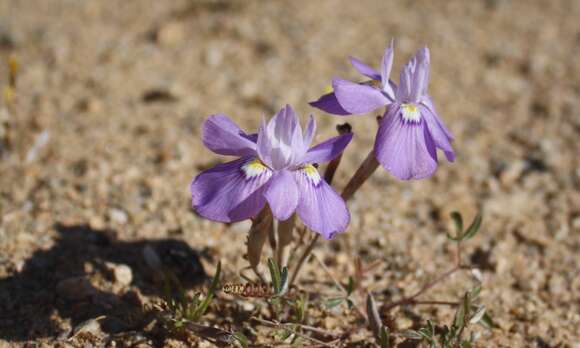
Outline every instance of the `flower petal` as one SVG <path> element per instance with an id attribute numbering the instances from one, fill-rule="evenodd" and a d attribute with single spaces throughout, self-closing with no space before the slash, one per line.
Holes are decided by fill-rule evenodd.
<path id="1" fill-rule="evenodd" d="M 428 131 L 424 121 L 414 122 L 405 122 L 402 117 L 400 107 L 397 106 L 392 108 L 383 118 L 380 125 L 375 142 L 375 152 L 377 159 L 386 170 L 396 177 L 402 180 L 419 179 L 425 178 L 431 176 L 435 171 L 437 167 L 436 153 L 435 146 Z"/>
<path id="2" fill-rule="evenodd" d="M 429 76 L 429 51 L 426 46 L 418 51 L 413 59 L 416 61 L 415 66 L 412 77 L 411 95 L 410 96 L 411 100 L 415 101 L 419 101 L 423 95 L 427 93 L 428 84 Z"/>
<path id="3" fill-rule="evenodd" d="M 208 219 L 223 222 L 234 222 L 244 220 L 256 216 L 266 203 L 263 193 L 265 188 L 272 175 L 271 171 L 258 160 L 251 157 L 245 157 L 234 161 L 218 165 L 198 175 L 191 184 L 192 206 L 197 213 Z"/>
<path id="4" fill-rule="evenodd" d="M 436 116 L 436 120 L 438 124 L 444 132 L 447 137 L 450 141 L 454 141 L 454 136 L 444 124 L 441 120 L 442 120 L 436 110 L 432 100 L 427 94 L 423 99 L 422 104 L 427 107 L 432 114 Z"/>
<path id="5" fill-rule="evenodd" d="M 273 169 L 281 169 L 286 167 L 293 163 L 302 154 L 297 150 L 300 146 L 296 144 L 303 142 L 301 129 L 296 115 L 290 106 L 286 105 L 266 125 L 263 121 L 258 135 L 258 153 L 261 159 Z"/>
<path id="6" fill-rule="evenodd" d="M 322 96 L 317 100 L 309 103 L 310 105 L 328 113 L 336 115 L 351 115 L 351 113 L 347 111 L 342 107 L 338 101 L 334 92 L 332 92 Z"/>
<path id="7" fill-rule="evenodd" d="M 281 221 L 287 220 L 294 212 L 298 204 L 299 196 L 299 192 L 295 181 L 291 173 L 286 170 L 281 170 L 274 174 L 264 194 L 265 197 L 270 207 L 275 218 Z"/>
<path id="8" fill-rule="evenodd" d="M 412 79 L 415 61 L 413 59 L 405 65 L 402 69 L 400 75 L 400 82 L 398 87 L 396 91 L 396 97 L 397 101 L 402 102 L 410 102 L 413 100 L 410 100 L 411 94 Z"/>
<path id="9" fill-rule="evenodd" d="M 307 151 L 311 144 L 315 134 L 316 128 L 316 122 L 313 116 L 311 115 L 310 115 L 308 124 L 306 130 L 304 134 L 303 145 L 304 143 L 305 152 Z"/>
<path id="10" fill-rule="evenodd" d="M 334 190 L 334 189 L 323 180 L 314 166 L 308 165 L 303 169 L 293 172 L 300 192 L 300 197 L 297 209 L 297 213 L 305 225 L 314 231 L 321 234 L 325 239 L 331 239 L 337 233 L 345 232 L 350 220 L 350 214 L 343 199 Z"/>
<path id="11" fill-rule="evenodd" d="M 271 157 L 272 147 L 273 146 L 270 137 L 268 129 L 268 125 L 265 120 L 265 118 L 262 118 L 259 129 L 257 140 L 257 152 L 260 158 L 267 166 L 272 167 L 272 161 Z"/>
<path id="12" fill-rule="evenodd" d="M 211 116 L 204 122 L 202 130 L 203 138 L 203 142 L 207 148 L 216 153 L 223 155 L 246 156 L 256 154 L 256 146 L 255 141 L 252 141 L 251 137 L 242 131 L 230 118 L 225 115 L 220 114 L 216 114 Z"/>
<path id="13" fill-rule="evenodd" d="M 373 87 L 367 85 L 355 83 L 340 79 L 333 79 L 333 85 L 336 97 L 341 106 L 347 111 L 354 114 L 360 114 L 369 112 L 386 105 L 390 103 L 389 99 L 380 91 Z"/>
<path id="14" fill-rule="evenodd" d="M 354 57 L 349 57 L 351 64 L 359 73 L 372 79 L 373 80 L 380 81 L 381 79 L 381 74 L 377 71 L 371 67 Z"/>
<path id="15" fill-rule="evenodd" d="M 339 155 L 349 143 L 352 139 L 354 133 L 349 133 L 341 135 L 329 139 L 317 145 L 310 149 L 302 159 L 302 163 L 322 163 L 327 162 L 333 159 Z"/>
<path id="16" fill-rule="evenodd" d="M 390 91 L 392 92 L 392 89 L 389 83 L 390 77 L 390 73 L 392 69 L 394 54 L 394 42 L 392 39 L 389 47 L 385 49 L 384 56 L 383 54 L 381 65 L 381 77 L 382 87 L 385 92 Z M 394 98 L 394 95 L 389 95 Z"/>
<path id="17" fill-rule="evenodd" d="M 451 144 L 452 139 L 447 136 L 448 131 L 444 128 L 441 120 L 438 115 L 433 113 L 429 108 L 422 104 L 419 106 L 421 113 L 422 117 L 424 120 L 435 145 L 437 147 L 444 151 L 446 158 L 447 156 L 448 161 L 453 162 L 455 159 L 455 154 Z"/>

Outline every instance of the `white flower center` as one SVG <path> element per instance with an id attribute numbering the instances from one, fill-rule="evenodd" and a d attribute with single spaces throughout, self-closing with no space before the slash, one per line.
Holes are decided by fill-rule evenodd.
<path id="1" fill-rule="evenodd" d="M 421 118 L 421 115 L 419 109 L 415 104 L 411 103 L 405 103 L 401 105 L 402 115 L 402 116 L 405 121 L 414 122 L 419 122 Z"/>
<path id="2" fill-rule="evenodd" d="M 303 169 L 304 173 L 307 177 L 314 185 L 318 185 L 321 181 L 321 177 L 318 171 L 314 165 L 310 164 L 303 165 Z"/>
<path id="3" fill-rule="evenodd" d="M 258 176 L 262 174 L 267 171 L 268 171 L 268 167 L 261 162 L 258 158 L 255 158 L 245 163 L 241 168 L 245 175 L 247 179 L 250 179 Z"/>

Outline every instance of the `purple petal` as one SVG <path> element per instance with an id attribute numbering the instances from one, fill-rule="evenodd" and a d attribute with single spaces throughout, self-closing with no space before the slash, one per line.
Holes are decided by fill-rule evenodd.
<path id="1" fill-rule="evenodd" d="M 455 154 L 451 144 L 451 138 L 447 137 L 446 129 L 442 127 L 443 124 L 438 115 L 434 114 L 429 108 L 422 104 L 421 103 L 420 108 L 422 117 L 424 120 L 435 145 L 437 147 L 444 151 L 448 161 L 453 162 L 455 159 Z"/>
<path id="2" fill-rule="evenodd" d="M 416 54 L 414 58 L 415 62 L 415 67 L 412 78 L 411 94 L 410 96 L 411 100 L 416 101 L 420 100 L 423 95 L 427 93 L 429 74 L 429 52 L 426 47 L 419 50 Z"/>
<path id="3" fill-rule="evenodd" d="M 430 97 L 426 95 L 423 99 L 422 104 L 427 107 L 432 114 L 436 116 L 435 119 L 437 122 L 440 128 L 442 129 L 449 140 L 452 141 L 454 140 L 454 136 L 452 134 L 444 124 L 441 120 L 441 118 L 437 112 L 431 98 Z"/>
<path id="4" fill-rule="evenodd" d="M 319 144 L 310 149 L 302 160 L 303 163 L 322 163 L 327 162 L 333 159 L 339 155 L 349 143 L 352 139 L 354 133 L 349 133 L 331 138 L 326 141 Z"/>
<path id="5" fill-rule="evenodd" d="M 396 99 L 401 102 L 408 102 L 412 100 L 410 100 L 411 92 L 412 80 L 414 65 L 414 60 L 412 60 L 403 67 L 400 74 L 400 82 L 396 92 Z"/>
<path id="6" fill-rule="evenodd" d="M 194 209 L 200 215 L 211 220 L 223 222 L 234 222 L 244 220 L 252 217 L 259 213 L 264 206 L 266 201 L 263 194 L 266 187 L 265 185 L 269 180 L 272 174 L 270 170 L 251 157 L 245 157 L 234 161 L 218 165 L 198 175 L 191 184 L 192 204 Z"/>
<path id="7" fill-rule="evenodd" d="M 310 115 L 308 124 L 306 130 L 304 134 L 304 138 L 303 142 L 305 147 L 307 151 L 311 144 L 315 134 L 316 128 L 316 122 L 313 116 L 311 115 Z"/>
<path id="8" fill-rule="evenodd" d="M 420 49 L 418 53 L 417 52 L 418 59 L 425 62 L 427 66 L 427 69 L 423 71 L 424 77 L 423 75 L 424 86 L 422 91 L 422 95 L 427 95 L 430 75 L 429 69 L 430 65 L 430 52 L 428 48 L 429 47 L 425 47 L 421 49 Z"/>
<path id="9" fill-rule="evenodd" d="M 308 103 L 312 106 L 322 110 L 328 113 L 336 115 L 352 115 L 342 107 L 338 101 L 334 92 L 331 92 L 320 97 L 317 101 L 312 102 Z"/>
<path id="10" fill-rule="evenodd" d="M 430 176 L 435 172 L 437 165 L 435 145 L 425 125 L 424 121 L 414 122 L 404 121 L 399 107 L 393 107 L 383 118 L 380 125 L 375 142 L 375 152 L 377 159 L 386 170 L 396 177 L 402 180 L 417 179 L 425 178 Z"/>
<path id="11" fill-rule="evenodd" d="M 344 201 L 320 176 L 315 168 L 310 165 L 304 169 L 293 172 L 301 195 L 296 212 L 305 225 L 314 231 L 321 234 L 325 239 L 331 239 L 336 233 L 345 232 L 351 217 Z"/>
<path id="12" fill-rule="evenodd" d="M 257 133 L 251 133 L 253 134 L 241 135 L 245 138 L 253 142 L 253 143 L 257 143 L 258 135 Z"/>
<path id="13" fill-rule="evenodd" d="M 210 116 L 204 123 L 202 130 L 203 138 L 203 142 L 207 148 L 216 153 L 223 155 L 246 156 L 256 154 L 256 145 L 247 134 L 242 131 L 231 119 L 224 115 L 220 114 Z"/>
<path id="14" fill-rule="evenodd" d="M 344 109 L 349 112 L 355 114 L 360 114 L 369 112 L 386 105 L 390 103 L 389 99 L 380 91 L 373 87 L 367 85 L 359 84 L 340 79 L 333 79 L 333 85 L 337 100 Z"/>
<path id="15" fill-rule="evenodd" d="M 267 125 L 263 121 L 258 136 L 258 153 L 261 159 L 273 169 L 281 169 L 286 167 L 293 163 L 297 158 L 302 156 L 300 150 L 303 141 L 301 129 L 296 115 L 290 106 L 286 105 L 269 121 Z"/>
<path id="16" fill-rule="evenodd" d="M 351 64 L 359 73 L 372 79 L 372 80 L 381 81 L 381 74 L 377 71 L 371 67 L 354 57 L 349 57 Z"/>
<path id="17" fill-rule="evenodd" d="M 294 114 L 295 121 L 297 121 L 293 131 L 290 146 L 292 153 L 290 161 L 290 165 L 294 164 L 299 163 L 300 160 L 305 154 L 308 149 L 307 145 L 304 144 L 304 139 L 301 127 L 297 116 Z"/>
<path id="18" fill-rule="evenodd" d="M 275 218 L 281 221 L 287 220 L 294 212 L 297 208 L 299 197 L 299 192 L 295 181 L 291 173 L 286 170 L 282 170 L 275 173 L 272 178 L 264 194 Z"/>
<path id="19" fill-rule="evenodd" d="M 389 82 L 390 78 L 390 74 L 392 69 L 394 54 L 394 42 L 392 39 L 389 47 L 385 51 L 382 59 L 381 66 L 381 78 L 382 86 L 383 90 L 389 94 L 391 98 L 394 98 L 394 94 Z"/>
<path id="20" fill-rule="evenodd" d="M 271 157 L 272 149 L 272 142 L 270 141 L 270 137 L 268 133 L 268 126 L 264 118 L 262 118 L 259 129 L 257 140 L 257 152 L 260 158 L 264 163 L 270 167 L 272 167 L 272 161 Z"/>

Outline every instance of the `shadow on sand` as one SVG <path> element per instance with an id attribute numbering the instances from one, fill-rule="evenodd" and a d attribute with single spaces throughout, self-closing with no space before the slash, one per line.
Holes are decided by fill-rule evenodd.
<path id="1" fill-rule="evenodd" d="M 44 337 L 66 337 L 67 333 L 58 324 L 57 317 L 70 321 L 73 327 L 88 319 L 105 316 L 101 323 L 102 330 L 108 333 L 116 333 L 138 329 L 148 321 L 138 294 L 164 296 L 163 285 L 154 279 L 155 274 L 145 261 L 144 250 L 148 248 L 154 250 L 162 264 L 164 270 L 169 270 L 177 277 L 184 287 L 192 287 L 200 284 L 207 278 L 199 259 L 199 253 L 188 246 L 185 242 L 174 239 L 129 242 L 116 240 L 114 230 L 96 230 L 84 225 L 67 226 L 58 224 L 54 227 L 59 234 L 52 248 L 35 252 L 27 261 L 20 272 L 11 277 L 0 280 L 0 339 L 11 341 L 26 341 Z M 113 290 L 113 282 L 107 278 L 106 263 L 123 264 L 128 265 L 132 271 L 131 285 Z M 97 278 L 101 275 L 103 286 L 95 287 L 84 277 Z"/>

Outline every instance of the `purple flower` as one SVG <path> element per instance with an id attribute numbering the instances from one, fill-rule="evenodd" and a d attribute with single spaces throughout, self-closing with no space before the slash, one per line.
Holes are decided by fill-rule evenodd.
<path id="1" fill-rule="evenodd" d="M 345 115 L 366 113 L 387 105 L 387 110 L 381 120 L 374 147 L 376 157 L 383 167 L 396 177 L 403 180 L 431 177 L 437 168 L 437 148 L 443 150 L 448 160 L 454 162 L 455 156 L 451 143 L 454 138 L 441 120 L 427 91 L 429 79 L 429 68 L 430 60 L 428 48 L 421 48 L 416 54 L 401 70 L 399 87 L 389 79 L 393 58 L 393 42 L 386 50 L 382 60 L 380 73 L 356 59 L 351 57 L 351 64 L 362 74 L 370 78 L 370 82 L 356 83 L 339 79 L 333 79 L 334 92 L 325 95 L 310 104 L 332 114 Z"/>
<path id="2" fill-rule="evenodd" d="M 350 219 L 346 204 L 338 194 L 326 183 L 317 170 L 317 163 L 330 161 L 341 153 L 351 140 L 353 134 L 346 134 L 332 138 L 310 149 L 316 126 L 312 115 L 304 134 L 293 109 L 288 105 L 282 109 L 267 123 L 263 120 L 258 133 L 250 135 L 245 133 L 225 115 L 211 115 L 203 125 L 203 143 L 213 152 L 223 155 L 240 156 L 237 160 L 218 165 L 198 175 L 191 184 L 192 202 L 193 208 L 201 215 L 209 219 L 222 222 L 236 222 L 256 216 L 268 202 L 275 218 L 282 221 L 288 219 L 295 211 L 307 227 L 330 239 L 336 233 L 345 231 Z"/>

